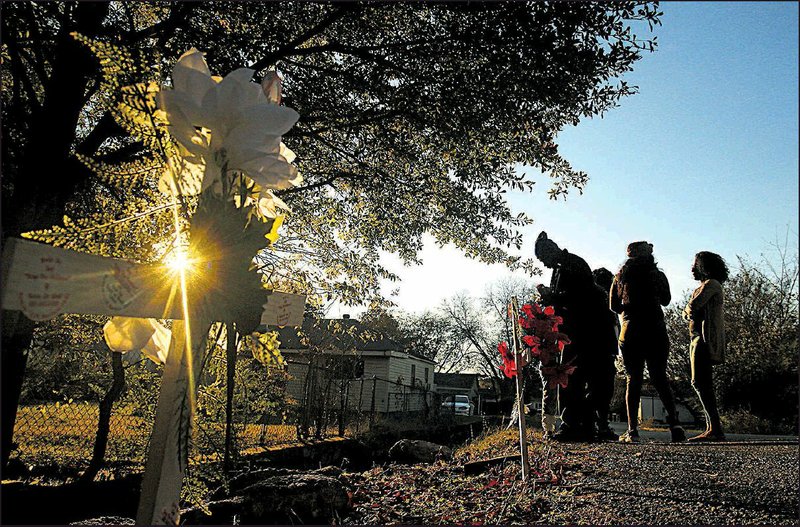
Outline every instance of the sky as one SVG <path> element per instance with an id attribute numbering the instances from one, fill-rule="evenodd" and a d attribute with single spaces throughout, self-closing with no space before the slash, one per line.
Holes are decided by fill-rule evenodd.
<path id="1" fill-rule="evenodd" d="M 644 239 L 654 244 L 654 256 L 670 281 L 674 302 L 696 285 L 689 272 L 695 252 L 706 249 L 721 254 L 734 269 L 739 255 L 756 261 L 763 254 L 772 258 L 772 245 L 789 237 L 789 246 L 797 253 L 798 213 L 798 4 L 794 2 L 661 2 L 662 25 L 654 30 L 659 44 L 655 53 L 646 53 L 623 79 L 639 87 L 639 93 L 622 100 L 618 108 L 563 130 L 558 137 L 559 151 L 576 169 L 585 171 L 591 178 L 582 195 L 574 190 L 565 201 L 547 199 L 548 179 L 537 169 L 519 167 L 538 181 L 534 193 L 512 193 L 509 198 L 514 212 L 526 212 L 536 223 L 524 230 L 522 255 L 532 255 L 535 238 L 542 229 L 562 247 L 583 257 L 593 269 L 603 266 L 615 273 L 624 260 L 627 243 Z M 394 255 L 384 255 L 382 260 L 402 281 L 384 284 L 385 295 L 399 287 L 399 294 L 389 297 L 402 310 L 413 313 L 435 308 L 445 299 L 463 291 L 479 297 L 489 283 L 511 275 L 526 278 L 523 272 L 510 273 L 503 265 L 485 265 L 465 257 L 451 245 L 439 249 L 430 237 L 421 254 L 422 266 L 404 267 Z M 333 305 L 327 316 L 335 318 L 347 313 L 357 317 L 362 309 Z M 536 283 L 549 283 L 550 271 L 544 267 L 542 276 L 531 278 Z"/>

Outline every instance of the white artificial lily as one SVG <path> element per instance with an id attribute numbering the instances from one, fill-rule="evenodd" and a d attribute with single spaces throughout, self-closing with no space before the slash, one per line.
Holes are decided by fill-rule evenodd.
<path id="1" fill-rule="evenodd" d="M 165 363 L 171 338 L 171 332 L 156 320 L 118 316 L 111 319 L 103 327 L 105 341 L 111 350 L 118 353 L 139 350 L 146 356 L 157 363 Z"/>
<path id="2" fill-rule="evenodd" d="M 182 148 L 183 160 L 186 166 L 178 169 L 178 182 L 161 181 L 160 188 L 171 194 L 185 191 L 193 195 L 220 182 L 222 169 L 241 172 L 264 189 L 283 189 L 299 183 L 300 179 L 296 168 L 290 164 L 295 157 L 281 142 L 281 138 L 296 122 L 299 116 L 295 111 L 279 104 L 281 96 L 281 83 L 275 72 L 269 72 L 261 85 L 251 82 L 254 71 L 246 68 L 237 69 L 223 78 L 212 77 L 202 53 L 193 48 L 179 59 L 172 72 L 173 89 L 163 89 L 158 96 L 159 107 L 166 113 L 170 131 Z M 196 183 L 198 166 L 203 169 L 203 176 L 198 190 Z M 170 172 L 164 177 L 173 177 Z"/>

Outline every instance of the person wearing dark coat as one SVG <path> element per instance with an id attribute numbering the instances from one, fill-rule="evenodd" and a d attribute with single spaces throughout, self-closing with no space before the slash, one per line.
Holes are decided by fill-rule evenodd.
<path id="1" fill-rule="evenodd" d="M 596 351 L 591 354 L 591 366 L 588 380 L 589 390 L 589 398 L 594 414 L 596 429 L 596 436 L 598 440 L 618 440 L 617 434 L 610 428 L 608 419 L 610 403 L 613 395 L 616 372 L 615 360 L 619 352 L 618 346 L 619 324 L 618 316 L 609 309 L 608 300 L 614 276 L 610 271 L 604 268 L 599 268 L 592 272 L 595 283 L 597 300 L 594 302 L 597 312 L 594 319 Z"/>
<path id="2" fill-rule="evenodd" d="M 669 343 L 662 307 L 669 304 L 671 295 L 667 278 L 657 267 L 652 254 L 654 245 L 644 241 L 630 243 L 627 248 L 627 260 L 614 278 L 609 297 L 609 305 L 612 311 L 622 315 L 622 324 L 619 342 L 627 377 L 626 403 L 627 408 L 628 430 L 619 440 L 626 442 L 638 442 L 638 415 L 645 363 L 648 369 L 651 382 L 658 393 L 667 412 L 667 421 L 670 427 L 673 443 L 686 440 L 685 432 L 678 424 L 676 407 L 666 374 Z"/>
<path id="3" fill-rule="evenodd" d="M 597 291 L 592 275 L 591 269 L 584 259 L 561 248 L 542 231 L 538 236 L 535 246 L 535 255 L 544 265 L 552 270 L 550 287 L 537 286 L 543 304 L 553 306 L 557 315 L 564 318 L 559 330 L 568 336 L 571 343 L 565 346 L 561 358 L 562 364 L 568 364 L 576 368 L 569 377 L 566 388 L 560 388 L 559 400 L 562 407 L 561 426 L 552 438 L 561 441 L 591 441 L 593 437 L 594 420 L 587 397 L 588 375 L 592 364 L 588 357 L 592 351 L 592 299 L 596 297 Z"/>

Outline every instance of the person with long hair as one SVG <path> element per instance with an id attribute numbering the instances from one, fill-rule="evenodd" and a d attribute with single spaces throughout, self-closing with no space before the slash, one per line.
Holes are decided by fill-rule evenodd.
<path id="1" fill-rule="evenodd" d="M 724 441 L 725 437 L 723 432 L 715 397 L 713 383 L 712 366 L 724 362 L 725 343 L 724 310 L 724 296 L 722 284 L 728 279 L 728 268 L 723 258 L 714 252 L 702 251 L 696 254 L 691 270 L 693 277 L 701 282 L 699 287 L 695 290 L 683 312 L 685 320 L 689 320 L 691 377 L 692 385 L 697 393 L 704 411 L 706 422 L 706 431 L 688 440 L 693 442 L 708 441 Z"/>
<path id="2" fill-rule="evenodd" d="M 671 299 L 669 284 L 665 274 L 657 268 L 653 253 L 653 245 L 644 241 L 630 243 L 627 248 L 628 258 L 614 278 L 609 296 L 609 304 L 612 311 L 622 315 L 622 326 L 619 339 L 627 381 L 626 399 L 628 430 L 619 439 L 624 442 L 638 442 L 638 416 L 645 363 L 648 370 L 651 383 L 657 391 L 667 413 L 667 421 L 670 427 L 672 442 L 678 442 L 686 440 L 685 432 L 678 424 L 676 407 L 666 374 L 669 343 L 662 307 L 668 305 Z"/>

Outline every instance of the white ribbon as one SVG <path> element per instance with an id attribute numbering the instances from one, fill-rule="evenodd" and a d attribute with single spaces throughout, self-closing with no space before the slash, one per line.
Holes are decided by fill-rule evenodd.
<path id="1" fill-rule="evenodd" d="M 135 350 L 139 350 L 146 356 L 157 363 L 165 363 L 171 338 L 171 331 L 154 319 L 147 319 L 127 317 L 114 317 L 103 326 L 104 338 L 109 348 L 114 352 L 123 353 Z"/>

